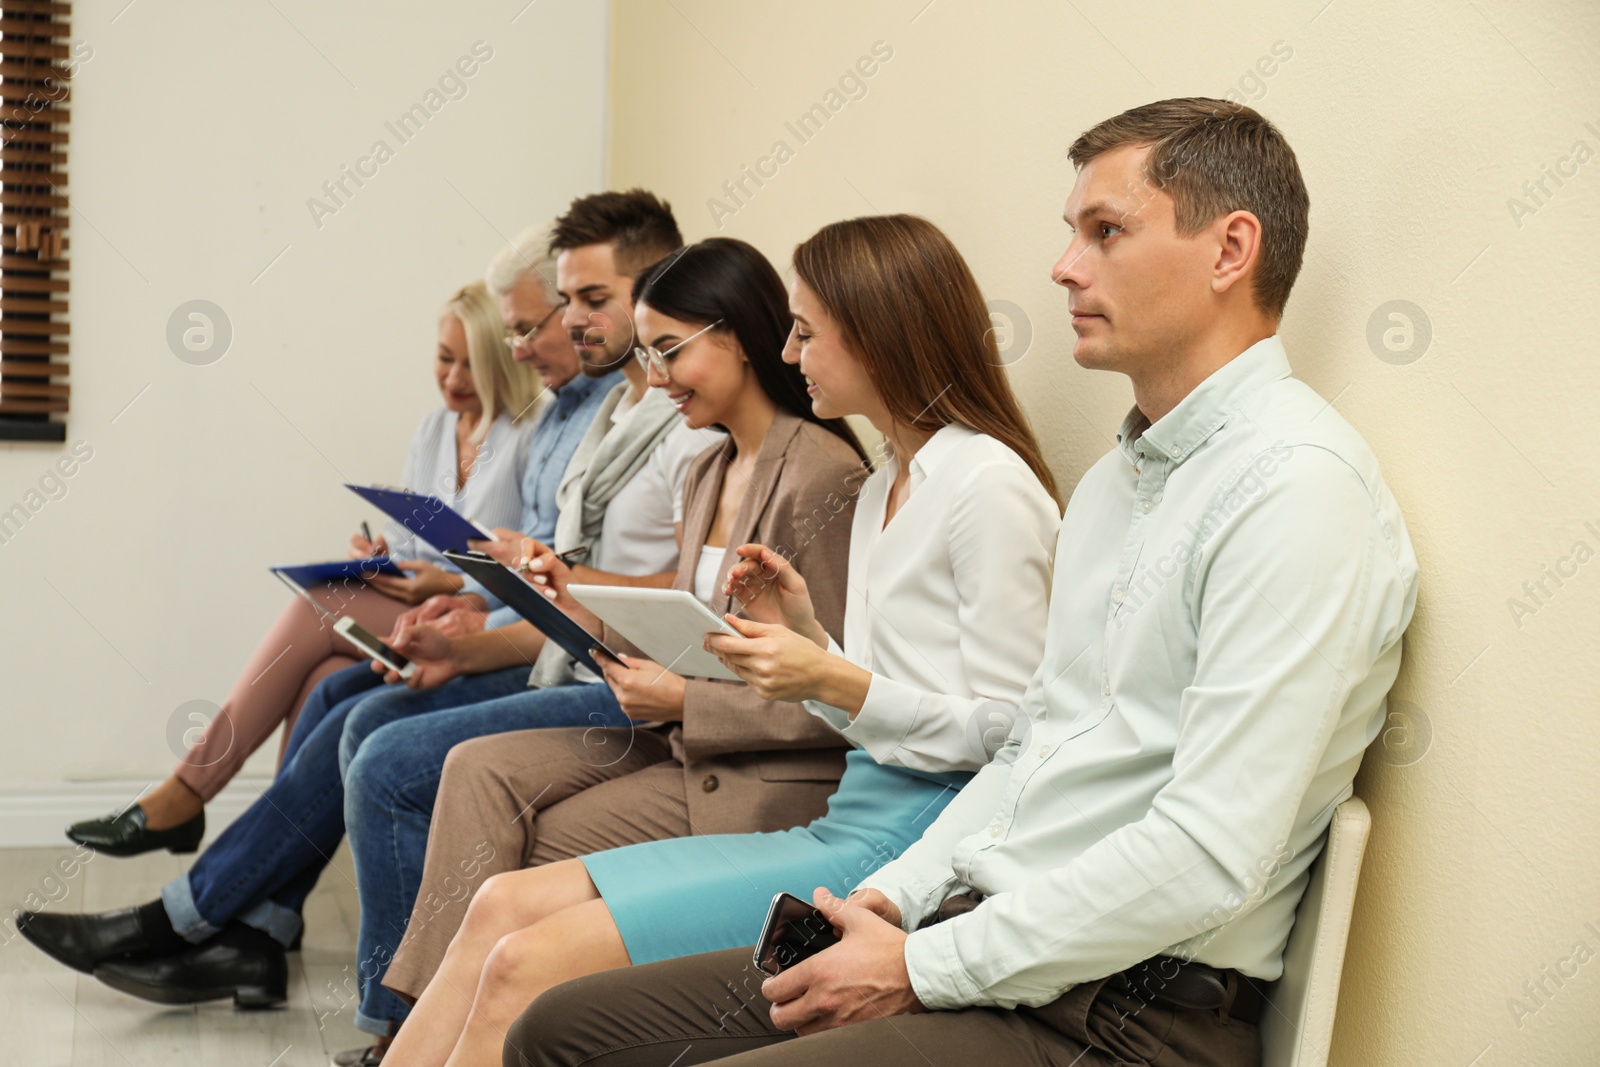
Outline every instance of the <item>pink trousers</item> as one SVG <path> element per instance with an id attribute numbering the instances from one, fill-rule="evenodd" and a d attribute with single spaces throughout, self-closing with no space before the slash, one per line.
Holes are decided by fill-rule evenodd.
<path id="1" fill-rule="evenodd" d="M 238 771 L 249 756 L 282 724 L 279 760 L 301 706 L 316 685 L 333 672 L 365 659 L 348 642 L 334 634 L 331 627 L 303 598 L 292 596 L 234 683 L 218 714 L 175 768 L 174 775 L 208 803 Z M 407 605 L 364 586 L 329 585 L 311 588 L 310 593 L 338 616 L 351 616 L 363 627 L 381 638 L 387 636 Z"/>

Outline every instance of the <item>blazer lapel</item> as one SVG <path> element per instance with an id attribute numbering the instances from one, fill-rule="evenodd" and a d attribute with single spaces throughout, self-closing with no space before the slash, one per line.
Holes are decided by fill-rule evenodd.
<path id="1" fill-rule="evenodd" d="M 702 480 L 698 483 L 696 496 L 686 502 L 679 567 L 672 588 L 692 592 L 693 580 L 700 547 L 704 545 L 717 507 L 722 481 L 726 475 L 728 463 L 727 441 L 717 449 L 716 455 Z"/>
<path id="2" fill-rule="evenodd" d="M 763 441 L 738 511 L 729 531 L 728 547 L 730 551 L 719 567 L 716 585 L 710 608 L 719 615 L 729 611 L 730 599 L 722 590 L 727 573 L 736 560 L 730 550 L 740 545 L 757 540 L 757 531 L 779 483 L 788 449 L 801 428 L 801 419 L 780 410 Z M 695 547 L 704 544 L 705 534 L 710 525 L 711 511 L 707 511 L 705 528 L 701 530 Z M 727 462 L 725 454 L 719 461 L 718 471 L 723 477 L 727 477 Z M 686 535 L 685 544 L 691 544 Z"/>

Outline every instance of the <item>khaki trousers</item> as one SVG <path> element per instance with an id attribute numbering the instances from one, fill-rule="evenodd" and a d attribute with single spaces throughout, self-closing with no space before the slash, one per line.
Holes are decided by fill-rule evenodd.
<path id="1" fill-rule="evenodd" d="M 659 731 L 596 728 L 519 731 L 483 737 L 453 746 L 444 764 L 430 831 L 421 886 L 403 939 L 381 982 L 387 988 L 414 1003 L 435 974 L 478 886 L 490 876 L 640 842 L 690 835 L 682 766 L 671 758 L 668 739 Z"/>
<path id="2" fill-rule="evenodd" d="M 897 1016 L 852 1025 L 804 1037 L 774 1030 L 769 1021 L 770 1004 L 760 994 L 761 975 L 747 947 L 594 974 L 556 987 L 539 997 L 508 1031 L 502 1061 L 505 1067 L 683 1067 L 724 1059 L 741 1067 L 826 1064 L 830 1067 L 964 1067 L 987 1064 L 1093 1067 L 1126 1063 L 1166 1067 L 1258 1067 L 1261 1053 L 1257 1027 L 1213 1010 L 1180 1009 L 1138 1000 L 1120 976 L 1074 987 L 1048 1006 L 1010 1010 L 979 1008 Z"/>

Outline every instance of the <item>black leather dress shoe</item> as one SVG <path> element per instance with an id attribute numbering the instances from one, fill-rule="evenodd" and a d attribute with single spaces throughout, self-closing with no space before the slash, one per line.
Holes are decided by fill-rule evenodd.
<path id="1" fill-rule="evenodd" d="M 274 1007 L 287 1001 L 287 963 L 284 948 L 263 932 L 233 922 L 213 938 L 175 954 L 147 958 L 110 961 L 95 968 L 92 974 L 104 984 L 125 993 L 162 1004 L 188 1004 L 231 997 L 238 1008 Z"/>
<path id="2" fill-rule="evenodd" d="M 24 938 L 57 961 L 83 973 L 91 973 L 98 964 L 113 959 L 126 958 L 151 951 L 152 947 L 142 928 L 135 908 L 126 908 L 97 914 L 69 914 L 23 911 L 18 915 L 17 928 Z"/>
<path id="3" fill-rule="evenodd" d="M 184 854 L 196 852 L 205 832 L 204 811 L 183 824 L 163 830 L 146 829 L 146 813 L 137 803 L 120 812 L 102 818 L 80 821 L 67 829 L 67 838 L 103 854 L 126 857 L 164 847 L 174 854 Z"/>

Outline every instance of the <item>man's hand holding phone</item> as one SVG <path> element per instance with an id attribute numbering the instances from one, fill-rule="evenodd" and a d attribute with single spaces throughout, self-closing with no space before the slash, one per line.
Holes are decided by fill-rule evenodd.
<path id="1" fill-rule="evenodd" d="M 882 894 L 872 890 L 843 901 L 819 886 L 812 902 L 827 917 L 840 937 L 840 942 L 788 967 L 762 984 L 762 993 L 772 1003 L 771 1020 L 775 1027 L 804 1035 L 853 1023 L 926 1010 L 913 991 L 905 961 L 904 946 L 907 935 L 898 927 L 899 909 Z"/>

